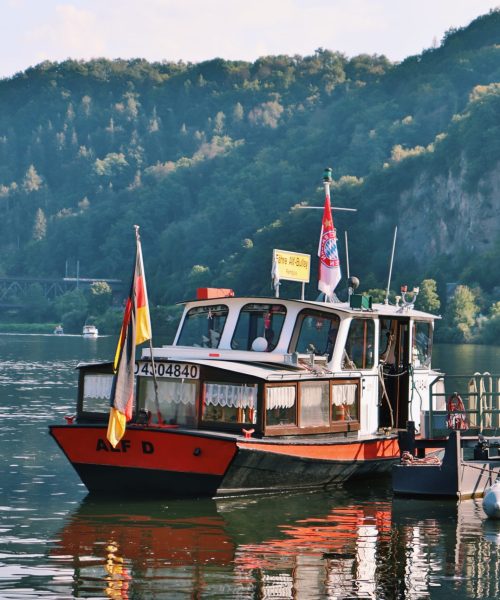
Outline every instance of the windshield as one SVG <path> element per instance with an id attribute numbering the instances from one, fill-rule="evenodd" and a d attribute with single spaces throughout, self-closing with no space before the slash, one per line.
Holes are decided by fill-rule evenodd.
<path id="1" fill-rule="evenodd" d="M 224 328 L 228 313 L 228 308 L 224 305 L 209 305 L 207 306 L 196 307 L 189 310 L 184 320 L 181 332 L 177 341 L 177 345 L 213 348 L 217 348 Z"/>
<path id="2" fill-rule="evenodd" d="M 333 352 L 339 327 L 340 319 L 337 315 L 307 309 L 301 312 L 298 317 L 290 348 L 290 352 L 306 353 L 313 353 L 316 355 L 327 356 L 329 361 L 331 359 Z"/>
<path id="3" fill-rule="evenodd" d="M 263 350 L 270 352 L 275 348 L 278 342 L 286 315 L 286 309 L 283 305 L 275 304 L 264 304 L 252 303 L 244 306 L 241 310 L 231 343 L 231 348 L 241 350 L 251 350 L 253 342 L 258 338 L 263 338 Z"/>

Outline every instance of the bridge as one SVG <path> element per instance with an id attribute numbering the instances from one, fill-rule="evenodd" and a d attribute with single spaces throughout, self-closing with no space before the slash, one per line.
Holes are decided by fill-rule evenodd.
<path id="1" fill-rule="evenodd" d="M 106 282 L 111 288 L 114 295 L 120 295 L 123 289 L 123 285 L 122 281 L 118 279 L 102 278 L 82 278 L 78 277 L 50 278 L 22 277 L 0 277 L 0 307 L 7 308 L 16 308 L 20 307 L 19 299 L 29 296 L 31 286 L 38 284 L 42 290 L 45 298 L 49 300 L 53 300 L 59 296 L 76 289 L 88 289 L 93 283 L 100 282 Z"/>

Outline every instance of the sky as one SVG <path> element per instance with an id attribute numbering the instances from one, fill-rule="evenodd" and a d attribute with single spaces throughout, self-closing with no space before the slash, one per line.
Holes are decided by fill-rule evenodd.
<path id="1" fill-rule="evenodd" d="M 45 60 L 62 61 L 68 58 L 88 60 L 94 58 L 144 58 L 150 61 L 172 61 L 199 62 L 217 57 L 229 60 L 255 61 L 260 56 L 281 54 L 309 56 L 319 47 L 353 56 L 363 53 L 384 54 L 392 61 L 399 61 L 440 43 L 446 30 L 465 26 L 475 18 L 500 5 L 500 1 L 476 0 L 0 0 L 0 78 L 9 77 Z"/>

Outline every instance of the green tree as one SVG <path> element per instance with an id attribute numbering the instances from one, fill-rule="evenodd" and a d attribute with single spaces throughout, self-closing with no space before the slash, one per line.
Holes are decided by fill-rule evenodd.
<path id="1" fill-rule="evenodd" d="M 474 330 L 479 312 L 479 309 L 474 292 L 467 286 L 463 285 L 458 285 L 454 294 L 447 306 L 444 323 L 443 333 L 447 341 L 459 342 L 460 343 L 472 341 L 475 332 Z"/>
<path id="2" fill-rule="evenodd" d="M 108 283 L 102 281 L 98 281 L 91 284 L 88 295 L 88 307 L 90 314 L 95 315 L 103 314 L 110 306 L 112 301 L 112 290 Z"/>
<path id="3" fill-rule="evenodd" d="M 488 316 L 481 319 L 479 323 L 479 328 L 477 336 L 477 341 L 486 344 L 497 344 L 500 339 L 500 302 L 497 301 L 490 307 Z"/>
<path id="4" fill-rule="evenodd" d="M 23 182 L 23 188 L 27 193 L 33 192 L 39 190 L 42 184 L 42 179 L 38 174 L 34 165 L 30 165 L 25 175 Z"/>
<path id="5" fill-rule="evenodd" d="M 233 122 L 235 123 L 239 123 L 243 120 L 244 114 L 244 110 L 242 104 L 239 102 L 237 102 L 233 110 Z"/>
<path id="6" fill-rule="evenodd" d="M 61 319 L 66 314 L 75 311 L 79 313 L 86 314 L 88 309 L 88 303 L 84 293 L 83 293 L 81 289 L 75 289 L 64 294 L 58 297 L 55 302 L 55 308 L 57 316 Z"/>
<path id="7" fill-rule="evenodd" d="M 78 310 L 73 310 L 62 315 L 61 322 L 65 333 L 81 334 L 84 325 L 86 321 L 86 311 Z"/>
<path id="8" fill-rule="evenodd" d="M 216 115 L 216 116 L 214 120 L 214 128 L 213 130 L 216 135 L 221 135 L 224 129 L 225 125 L 225 114 L 221 111 L 219 111 Z"/>
<path id="9" fill-rule="evenodd" d="M 420 291 L 416 303 L 416 307 L 420 310 L 434 314 L 438 314 L 441 304 L 437 291 L 437 282 L 433 279 L 424 279 L 420 285 Z"/>
<path id="10" fill-rule="evenodd" d="M 49 316 L 50 304 L 44 293 L 42 286 L 38 283 L 36 283 L 29 286 L 29 287 L 23 295 L 21 299 L 24 305 L 21 311 L 20 317 L 24 320 L 31 323 L 42 322 Z"/>
<path id="11" fill-rule="evenodd" d="M 118 336 L 120 332 L 123 319 L 123 311 L 120 309 L 109 307 L 105 312 L 100 314 L 94 318 L 94 323 L 101 334 Z"/>
<path id="12" fill-rule="evenodd" d="M 375 303 L 383 303 L 385 299 L 386 295 L 386 290 L 379 288 L 373 288 L 366 291 L 365 295 L 373 297 L 372 298 L 372 302 Z M 357 291 L 354 293 L 358 293 Z"/>
<path id="13" fill-rule="evenodd" d="M 44 211 L 39 207 L 35 215 L 35 219 L 33 228 L 33 232 L 32 236 L 34 241 L 40 241 L 44 239 L 46 235 L 47 231 L 47 222 Z"/>

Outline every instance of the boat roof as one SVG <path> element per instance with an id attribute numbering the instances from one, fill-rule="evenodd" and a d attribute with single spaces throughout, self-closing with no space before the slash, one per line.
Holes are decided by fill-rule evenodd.
<path id="1" fill-rule="evenodd" d="M 240 297 L 223 297 L 207 299 L 195 299 L 182 302 L 180 304 L 190 308 L 196 305 L 205 305 L 224 304 L 231 305 L 236 304 L 241 306 L 251 303 L 262 303 L 290 305 L 299 305 L 324 311 L 338 312 L 348 315 L 356 316 L 363 315 L 372 315 L 384 318 L 410 317 L 418 319 L 429 320 L 441 319 L 440 316 L 399 305 L 380 303 L 373 304 L 371 309 L 360 309 L 352 308 L 348 302 L 334 302 L 334 303 L 319 301 L 296 299 L 289 299 L 273 297 L 242 296 Z"/>

